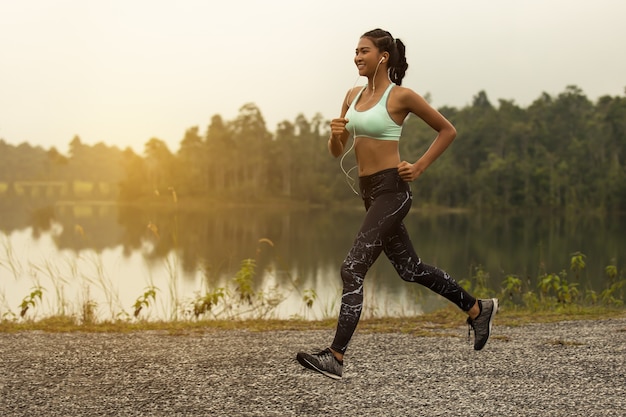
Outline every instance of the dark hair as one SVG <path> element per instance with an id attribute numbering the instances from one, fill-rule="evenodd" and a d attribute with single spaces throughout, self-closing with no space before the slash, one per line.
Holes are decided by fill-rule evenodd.
<path id="1" fill-rule="evenodd" d="M 405 46 L 400 39 L 394 39 L 392 35 L 387 31 L 380 29 L 374 29 L 363 34 L 362 37 L 366 37 L 370 39 L 379 50 L 381 52 L 389 52 L 389 62 L 388 64 L 390 80 L 400 86 L 408 67 L 405 54 Z"/>

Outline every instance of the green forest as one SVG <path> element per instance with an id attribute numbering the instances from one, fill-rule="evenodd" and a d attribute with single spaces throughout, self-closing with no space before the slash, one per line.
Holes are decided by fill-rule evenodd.
<path id="1" fill-rule="evenodd" d="M 194 125 L 182 133 L 178 149 L 172 150 L 159 138 L 151 138 L 145 143 L 143 154 L 103 144 L 85 145 L 77 135 L 70 141 L 68 154 L 24 143 L 14 146 L 0 139 L 0 196 L 17 199 L 110 200 L 132 203 L 201 201 L 210 204 L 259 204 L 280 202 L 317 205 L 333 205 L 357 200 L 350 188 L 337 160 L 327 152 L 328 121 L 318 114 L 309 119 L 300 114 L 295 120 L 279 122 L 274 133 L 268 130 L 261 111 L 254 103 L 243 104 L 234 120 L 226 120 L 215 114 L 206 129 Z M 464 108 L 444 107 L 438 109 L 457 127 L 457 139 L 446 152 L 413 186 L 416 207 L 442 207 L 498 210 L 543 209 L 626 211 L 626 96 L 603 96 L 593 102 L 576 86 L 570 86 L 554 97 L 545 92 L 524 109 L 511 100 L 500 99 L 493 104 L 483 90 Z M 412 162 L 419 158 L 435 137 L 435 132 L 417 117 L 410 116 L 405 124 L 400 142 L 402 158 Z M 343 162 L 347 170 L 355 164 L 351 154 Z"/>

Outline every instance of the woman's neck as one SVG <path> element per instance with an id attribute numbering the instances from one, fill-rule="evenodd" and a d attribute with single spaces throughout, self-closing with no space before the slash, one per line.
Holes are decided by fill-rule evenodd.
<path id="1" fill-rule="evenodd" d="M 370 93 L 375 93 L 376 91 L 380 91 L 387 88 L 391 83 L 391 81 L 387 79 L 382 78 L 378 78 L 375 80 L 371 80 L 373 79 L 368 80 L 367 87 L 367 91 Z"/>
<path id="2" fill-rule="evenodd" d="M 370 93 L 374 93 L 376 90 L 380 90 L 387 87 L 391 82 L 388 76 L 386 68 L 384 71 L 379 71 L 373 76 L 368 78 L 367 88 Z"/>

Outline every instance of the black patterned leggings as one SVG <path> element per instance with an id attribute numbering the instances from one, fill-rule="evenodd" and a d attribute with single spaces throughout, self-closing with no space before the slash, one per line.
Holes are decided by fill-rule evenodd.
<path id="1" fill-rule="evenodd" d="M 367 272 L 381 253 L 384 252 L 401 278 L 408 282 L 418 283 L 441 295 L 455 304 L 464 311 L 469 311 L 476 300 L 445 272 L 435 267 L 424 264 L 415 252 L 403 222 L 412 204 L 412 195 L 409 184 L 401 179 L 395 167 L 358 179 L 366 210 L 366 216 L 351 248 L 341 267 L 341 276 L 343 283 L 342 299 L 336 333 L 331 348 L 338 352 L 345 353 L 360 318 L 363 306 L 363 283 Z"/>

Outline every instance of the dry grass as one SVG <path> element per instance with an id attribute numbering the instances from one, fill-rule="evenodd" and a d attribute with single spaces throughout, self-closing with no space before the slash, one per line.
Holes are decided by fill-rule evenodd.
<path id="1" fill-rule="evenodd" d="M 209 320 L 187 321 L 106 321 L 97 323 L 81 324 L 71 317 L 63 316 L 55 316 L 35 321 L 0 321 L 0 333 L 7 333 L 27 331 L 62 332 L 113 332 L 124 333 L 142 331 L 161 331 L 176 335 L 186 335 L 217 331 L 244 330 L 256 332 L 277 331 L 333 330 L 337 324 L 335 319 L 312 321 L 298 319 L 288 320 Z M 457 332 L 450 332 L 464 326 L 465 315 L 455 308 L 449 307 L 438 311 L 419 316 L 369 319 L 361 320 L 358 331 L 372 333 L 406 333 L 428 337 L 449 336 Z M 535 311 L 520 309 L 501 310 L 497 317 L 497 325 L 506 326 L 521 326 L 533 323 L 547 323 L 577 320 L 596 320 L 614 317 L 625 317 L 626 308 L 589 307 L 571 306 L 559 310 Z"/>

